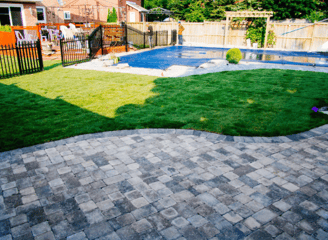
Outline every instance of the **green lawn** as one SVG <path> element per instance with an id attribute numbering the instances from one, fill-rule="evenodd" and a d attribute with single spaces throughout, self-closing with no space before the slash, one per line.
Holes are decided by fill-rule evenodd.
<path id="1" fill-rule="evenodd" d="M 125 129 L 156 128 L 177 128 L 202 130 L 237 136 L 272 136 L 287 135 L 309 130 L 328 123 L 328 116 L 321 113 L 315 113 L 310 109 L 314 106 L 320 107 L 328 104 L 328 74 L 285 70 L 263 70 L 241 71 L 214 73 L 180 78 L 158 78 L 149 76 L 76 70 L 62 67 L 59 61 L 45 61 L 45 71 L 29 75 L 20 76 L 0 81 L 0 151 L 9 150 L 88 133 Z"/>

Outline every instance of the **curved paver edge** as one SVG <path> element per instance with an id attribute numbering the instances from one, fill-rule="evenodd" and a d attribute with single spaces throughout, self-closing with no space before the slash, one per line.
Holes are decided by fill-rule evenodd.
<path id="1" fill-rule="evenodd" d="M 75 143 L 79 141 L 87 140 L 93 138 L 100 138 L 131 135 L 140 134 L 169 134 L 192 135 L 204 137 L 211 141 L 221 142 L 224 141 L 233 142 L 256 143 L 284 143 L 288 142 L 297 141 L 314 137 L 318 137 L 328 133 L 328 124 L 312 129 L 308 131 L 296 134 L 286 136 L 270 137 L 248 137 L 234 136 L 224 135 L 202 131 L 197 130 L 181 129 L 145 129 L 125 130 L 109 131 L 105 132 L 97 133 L 86 134 L 59 140 L 36 145 L 7 151 L 0 153 L 0 160 L 4 159 L 9 156 L 19 154 L 27 153 L 45 149 L 71 143 Z"/>

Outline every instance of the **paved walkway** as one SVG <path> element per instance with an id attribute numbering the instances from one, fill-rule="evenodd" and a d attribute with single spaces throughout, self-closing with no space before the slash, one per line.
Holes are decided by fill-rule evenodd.
<path id="1" fill-rule="evenodd" d="M 272 239 L 328 239 L 328 125 L 303 133 L 284 137 L 264 138 L 226 136 L 190 130 L 150 129 L 109 132 L 84 135 L 31 147 L 0 153 L 0 240 L 19 239 L 26 240 L 30 239 L 45 240 L 59 239 L 80 240 L 84 239 L 133 240 L 180 239 L 210 239 L 214 240 L 255 239 L 261 240 Z"/>

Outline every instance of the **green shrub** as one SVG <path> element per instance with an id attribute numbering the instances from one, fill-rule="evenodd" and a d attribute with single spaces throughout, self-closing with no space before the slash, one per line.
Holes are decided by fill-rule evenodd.
<path id="1" fill-rule="evenodd" d="M 11 32 L 11 26 L 7 25 L 0 25 L 0 32 Z"/>
<path id="2" fill-rule="evenodd" d="M 144 45 L 142 43 L 141 45 L 133 44 L 134 47 L 138 49 L 144 49 Z M 145 45 L 145 48 L 149 48 L 149 45 Z"/>
<path id="3" fill-rule="evenodd" d="M 238 64 L 241 59 L 242 59 L 242 55 L 240 50 L 237 48 L 233 48 L 228 50 L 226 55 L 226 59 L 229 63 L 233 63 Z"/>

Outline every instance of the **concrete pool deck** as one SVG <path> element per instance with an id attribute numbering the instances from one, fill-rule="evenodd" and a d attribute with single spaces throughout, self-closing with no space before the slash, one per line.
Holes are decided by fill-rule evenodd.
<path id="1" fill-rule="evenodd" d="M 295 65 L 279 64 L 275 64 L 256 62 L 244 61 L 243 59 L 239 64 L 235 64 L 223 65 L 225 64 L 217 65 L 213 64 L 212 66 L 205 68 L 197 68 L 189 66 L 174 65 L 169 68 L 165 70 L 158 69 L 130 67 L 120 69 L 114 66 L 104 67 L 104 62 L 97 59 L 92 61 L 70 66 L 66 68 L 102 71 L 110 72 L 129 73 L 134 74 L 154 76 L 161 77 L 183 77 L 193 75 L 197 75 L 225 71 L 247 70 L 260 69 L 274 69 L 297 70 L 306 71 L 321 72 L 328 73 L 328 67 L 318 67 Z M 118 53 L 114 55 L 118 56 L 118 57 L 141 53 L 142 52 L 151 51 L 150 49 L 140 50 L 141 51 Z M 164 47 L 158 47 L 154 49 L 166 48 Z"/>
<path id="2" fill-rule="evenodd" d="M 324 240 L 328 238 L 328 124 L 307 132 L 284 137 L 263 138 L 257 137 L 235 137 L 191 130 L 156 129 L 127 130 L 83 135 L 2 153 L 0 153 L 0 240 L 22 239 L 51 240 L 55 239 L 80 240 L 94 239 L 101 240 L 158 240 L 163 239 L 194 240 L 220 240 L 313 239 Z"/>

